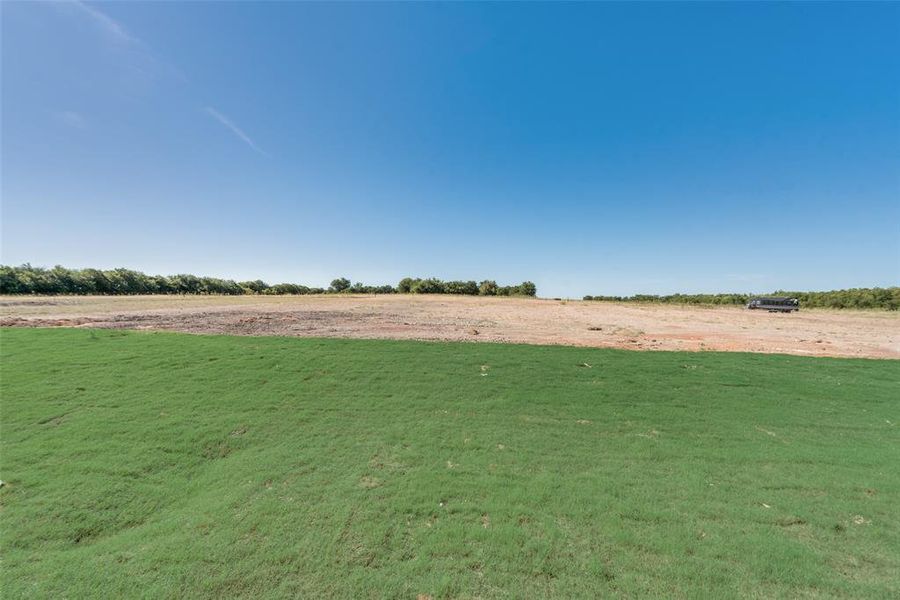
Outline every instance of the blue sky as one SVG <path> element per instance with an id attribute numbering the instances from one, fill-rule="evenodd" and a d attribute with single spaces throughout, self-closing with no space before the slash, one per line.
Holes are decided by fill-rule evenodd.
<path id="1" fill-rule="evenodd" d="M 2 263 L 134 268 L 153 273 L 188 273 L 323 285 L 337 275 L 369 283 L 395 282 L 405 275 L 537 283 L 541 296 L 560 295 L 822 289 L 900 284 L 900 3 L 670 4 L 26 3 L 2 3 Z"/>

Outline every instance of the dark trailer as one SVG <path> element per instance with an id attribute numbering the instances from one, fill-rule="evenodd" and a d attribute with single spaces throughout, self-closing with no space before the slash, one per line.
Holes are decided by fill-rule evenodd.
<path id="1" fill-rule="evenodd" d="M 766 310 L 770 312 L 786 312 L 799 311 L 799 302 L 796 298 L 780 297 L 757 297 L 750 300 L 747 305 L 747 308 L 752 310 L 757 309 Z"/>

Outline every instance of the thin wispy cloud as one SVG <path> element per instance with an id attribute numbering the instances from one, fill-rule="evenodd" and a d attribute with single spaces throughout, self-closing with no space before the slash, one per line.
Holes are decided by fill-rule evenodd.
<path id="1" fill-rule="evenodd" d="M 184 83 L 188 83 L 187 77 L 175 66 L 159 59 L 151 47 L 141 39 L 133 34 L 122 24 L 93 5 L 82 0 L 67 0 L 54 6 L 72 9 L 67 11 L 71 14 L 78 14 L 90 20 L 98 30 L 103 32 L 105 36 L 121 46 L 122 53 L 131 64 L 130 73 L 146 73 L 146 79 L 151 80 L 159 72 L 168 72 Z M 256 152 L 265 156 L 270 155 L 260 148 L 241 128 L 225 115 L 213 108 L 208 106 L 203 109 L 208 115 L 230 130 L 233 134 Z M 86 129 L 88 124 L 84 117 L 72 111 L 61 111 L 53 114 L 57 120 L 72 127 Z"/>
<path id="2" fill-rule="evenodd" d="M 255 151 L 261 154 L 268 156 L 268 154 L 256 145 L 256 143 L 241 129 L 227 117 L 212 107 L 205 107 L 205 111 L 213 118 L 230 130 L 233 134 L 249 146 Z"/>
<path id="3" fill-rule="evenodd" d="M 68 110 L 62 111 L 55 111 L 52 113 L 55 120 L 60 123 L 67 126 L 78 129 L 87 129 L 88 125 L 88 121 L 84 116 L 77 112 Z"/>
<path id="4" fill-rule="evenodd" d="M 69 4 L 75 7 L 88 17 L 98 26 L 108 34 L 120 42 L 132 44 L 142 44 L 141 40 L 129 33 L 125 27 L 105 13 L 94 7 L 80 0 L 70 0 Z"/>
<path id="5" fill-rule="evenodd" d="M 147 81 L 152 81 L 162 75 L 174 78 L 186 83 L 188 79 L 178 67 L 159 57 L 155 51 L 143 40 L 129 31 L 124 25 L 93 5 L 79 0 L 66 0 L 51 5 L 63 10 L 69 14 L 90 22 L 95 30 L 110 43 L 118 46 L 122 52 L 123 60 L 130 64 L 132 76 L 142 77 Z"/>

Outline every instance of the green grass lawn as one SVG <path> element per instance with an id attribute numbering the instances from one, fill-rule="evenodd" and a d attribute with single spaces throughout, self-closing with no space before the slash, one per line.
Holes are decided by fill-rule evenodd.
<path id="1" fill-rule="evenodd" d="M 2 410 L 2 597 L 153 597 L 527 598 L 624 597 L 899 597 L 900 574 L 900 362 L 714 353 L 641 353 L 609 350 L 511 345 L 234 337 L 108 331 L 4 329 L 0 335 Z"/>

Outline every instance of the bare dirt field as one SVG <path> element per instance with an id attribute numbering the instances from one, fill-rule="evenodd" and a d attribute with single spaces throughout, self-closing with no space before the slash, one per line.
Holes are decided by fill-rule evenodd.
<path id="1" fill-rule="evenodd" d="M 328 296 L 163 296 L 91 297 L 0 297 L 0 325 L 9 326 L 123 328 L 248 335 L 482 341 L 625 348 L 639 350 L 693 350 L 744 351 L 819 356 L 900 358 L 900 314 L 877 311 L 802 310 L 791 314 L 773 314 L 736 307 L 702 307 L 510 298 L 431 296 Z"/>

